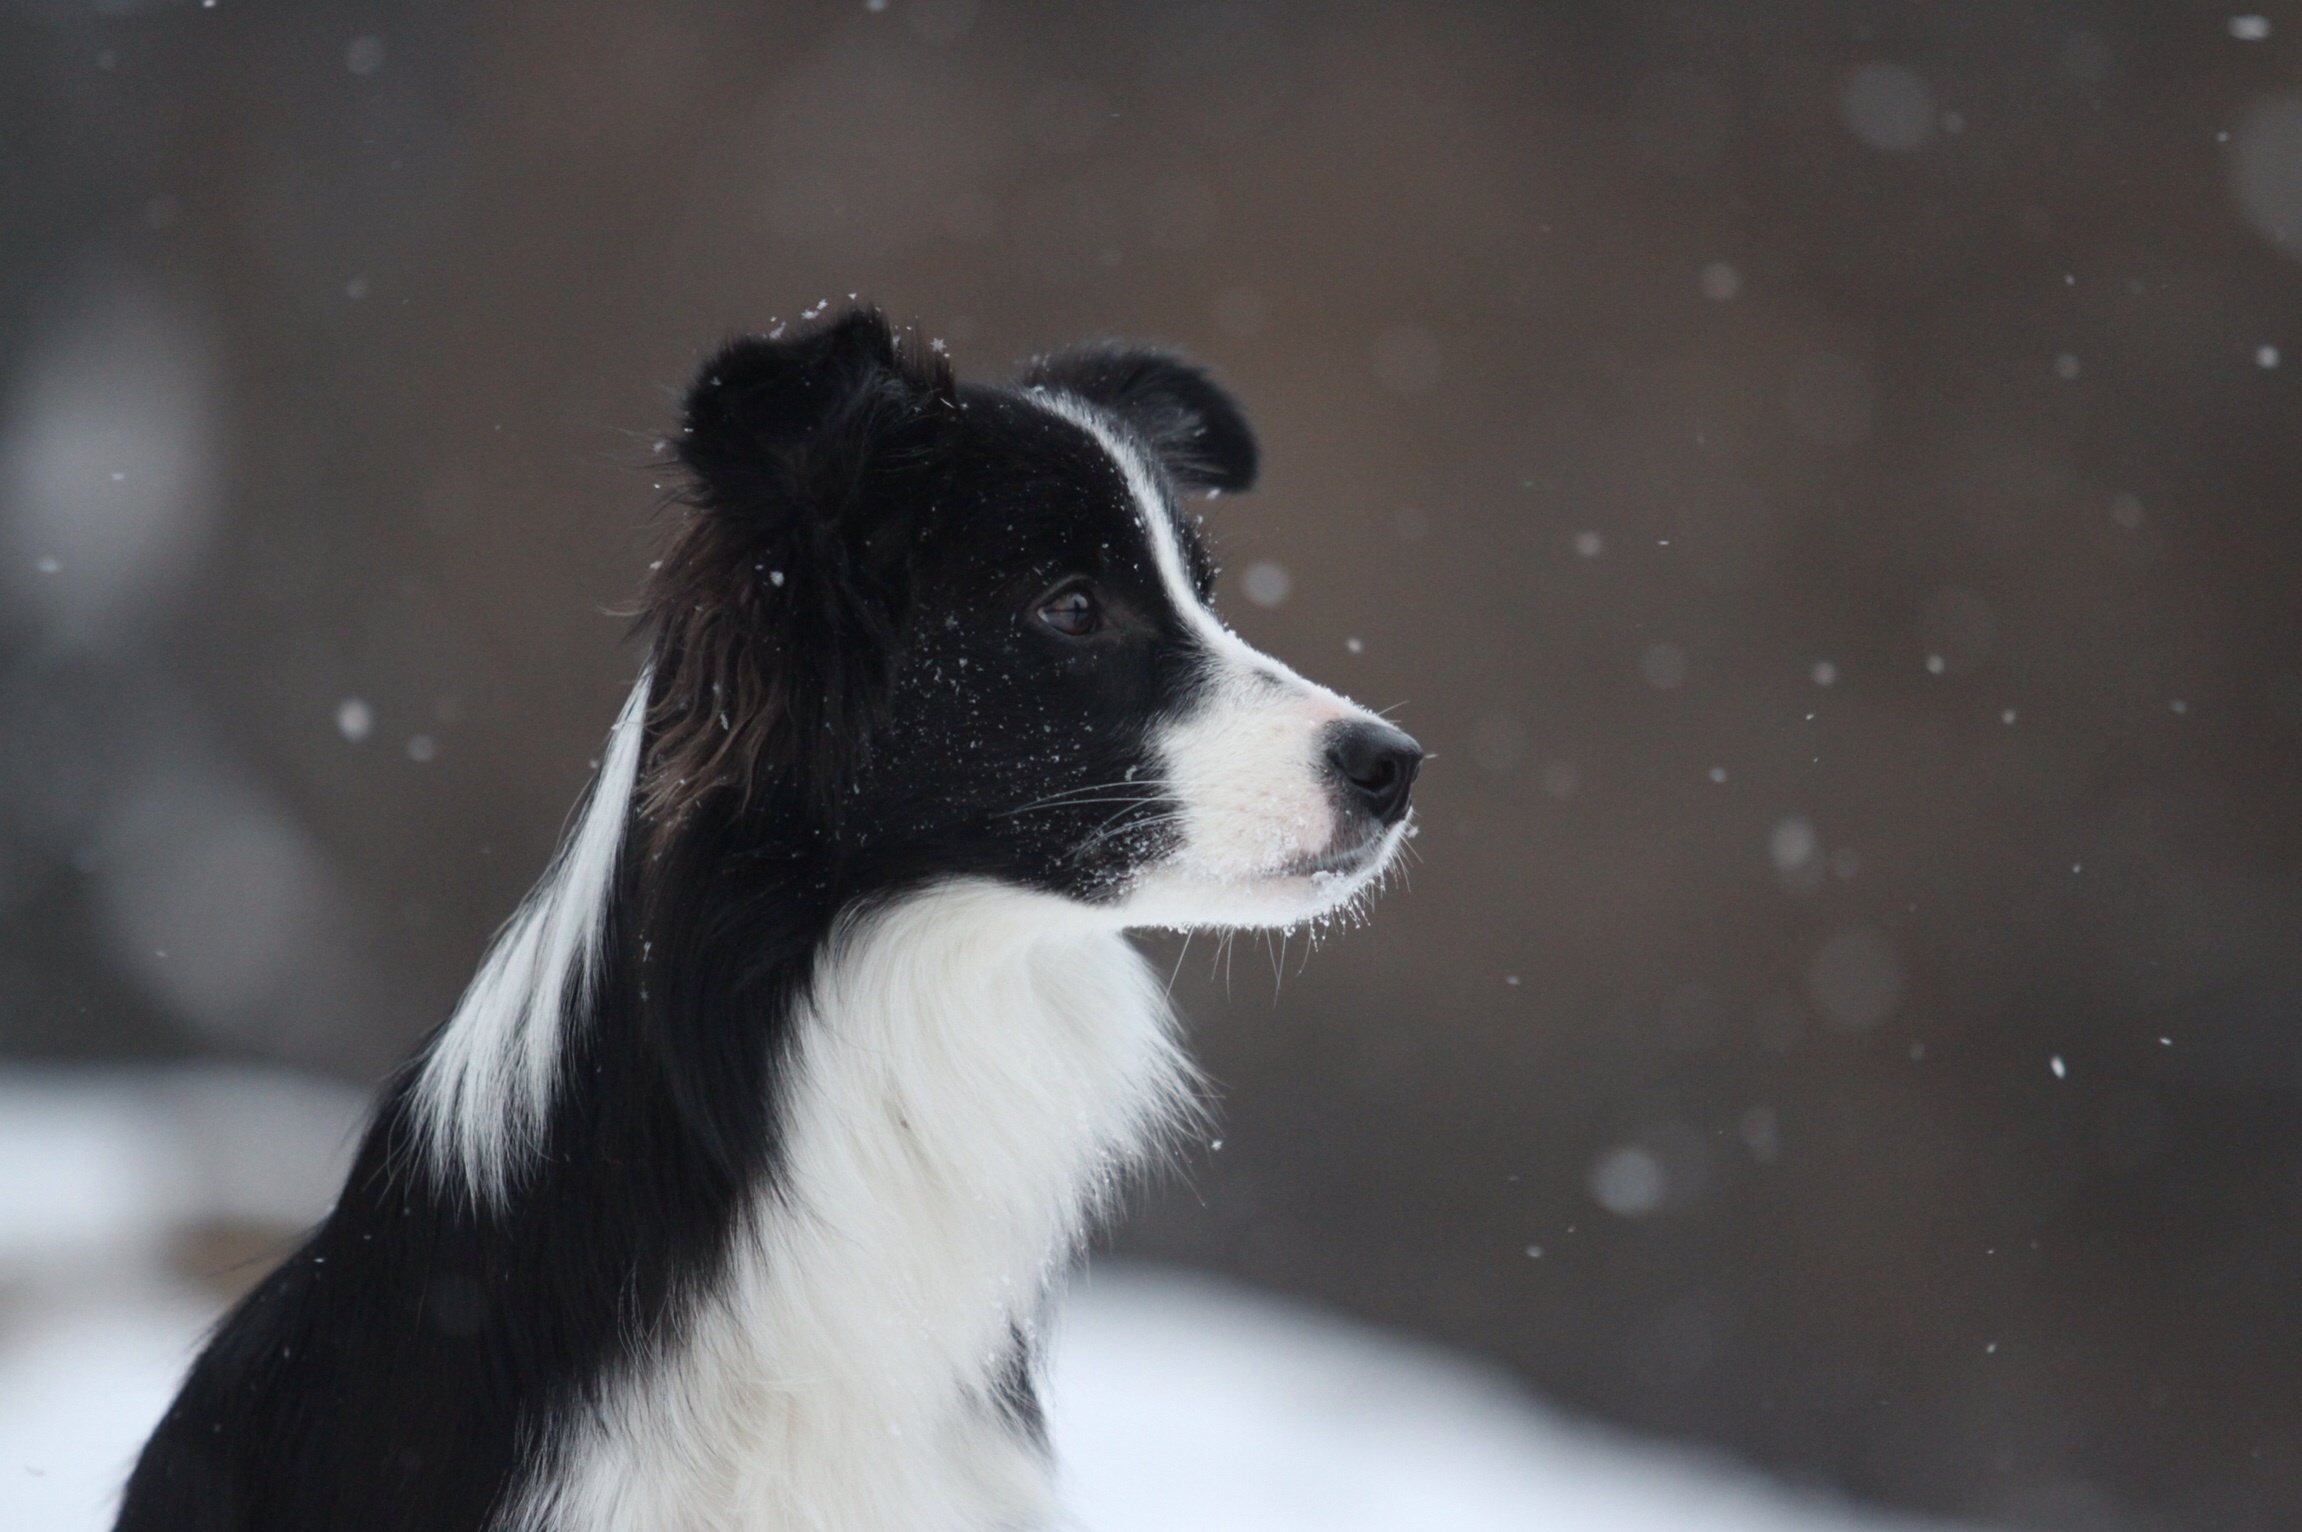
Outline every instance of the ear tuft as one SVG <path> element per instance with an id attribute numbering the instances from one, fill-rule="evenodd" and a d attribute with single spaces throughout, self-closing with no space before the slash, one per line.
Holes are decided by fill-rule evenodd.
<path id="1" fill-rule="evenodd" d="M 879 309 L 861 306 L 813 328 L 735 339 L 703 366 L 687 396 L 677 452 L 708 507 L 739 511 L 746 503 L 785 495 L 795 488 L 791 478 L 831 451 L 933 401 L 953 398 L 955 384 L 944 356 L 915 343 L 902 345 Z"/>
<path id="2" fill-rule="evenodd" d="M 896 333 L 877 310 L 863 306 L 816 325 L 734 340 L 704 365 L 688 394 L 676 452 L 691 481 L 639 608 L 654 637 L 644 803 L 659 822 L 675 822 L 706 795 L 729 786 L 744 800 L 765 780 L 788 782 L 829 804 L 869 747 L 886 705 L 889 658 L 910 597 L 910 560 L 920 519 L 934 502 L 958 420 L 955 382 L 941 353 Z"/>
<path id="3" fill-rule="evenodd" d="M 1100 342 L 1070 348 L 1030 363 L 1019 381 L 1025 386 L 1045 387 L 1075 396 L 1124 422 L 1152 449 L 1174 480 L 1186 489 L 1236 491 L 1250 488 L 1257 477 L 1259 452 L 1240 405 L 1203 368 L 1174 353 L 1155 348 Z"/>

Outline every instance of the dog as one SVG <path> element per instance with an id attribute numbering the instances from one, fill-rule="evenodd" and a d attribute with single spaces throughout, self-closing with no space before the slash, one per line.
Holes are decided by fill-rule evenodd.
<path id="1" fill-rule="evenodd" d="M 1420 748 L 1402 731 L 1245 644 L 1210 612 L 1216 569 L 1185 495 L 1249 488 L 1259 453 L 1240 408 L 1201 368 L 1162 350 L 1096 343 L 1037 359 L 1009 386 L 960 385 L 943 354 L 866 307 L 729 344 L 701 370 L 672 450 L 686 482 L 638 610 L 650 649 L 570 831 L 451 1016 L 386 1089 L 334 1211 L 218 1327 L 131 1473 L 120 1532 L 586 1532 L 1043 1528 L 1059 1522 L 1034 1375 L 1041 1323 L 1094 1218 L 1196 1111 L 1198 1090 L 1165 995 L 1128 931 L 1296 927 L 1361 910 L 1408 838 Z"/>

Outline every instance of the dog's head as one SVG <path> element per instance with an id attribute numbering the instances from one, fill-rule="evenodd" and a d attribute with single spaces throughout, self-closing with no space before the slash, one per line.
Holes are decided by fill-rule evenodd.
<path id="1" fill-rule="evenodd" d="M 802 813 L 852 879 L 879 886 L 957 875 L 987 876 L 1062 895 L 1130 926 L 1279 926 L 1329 913 L 1369 887 L 1399 850 L 1421 751 L 1406 734 L 1242 642 L 1209 609 L 1215 569 L 1183 494 L 1247 488 L 1256 474 L 1256 446 L 1237 405 L 1198 368 L 1158 350 L 1093 345 L 1038 360 L 1011 389 L 959 386 L 939 353 L 894 334 L 876 312 L 859 309 L 810 329 L 735 341 L 707 365 L 689 396 L 678 448 L 691 492 L 646 601 L 656 640 L 645 803 L 667 825 L 716 799 L 740 831 L 748 815 Z"/>

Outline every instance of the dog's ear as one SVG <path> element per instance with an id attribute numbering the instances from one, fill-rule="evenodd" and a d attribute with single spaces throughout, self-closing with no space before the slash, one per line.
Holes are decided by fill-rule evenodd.
<path id="1" fill-rule="evenodd" d="M 689 478 L 668 545 L 649 582 L 641 613 L 655 630 L 646 804 L 658 817 L 675 818 L 702 795 L 731 784 L 747 795 L 767 775 L 794 782 L 829 803 L 857 765 L 884 713 L 892 652 L 911 597 L 911 557 L 920 518 L 934 502 L 958 423 L 952 374 L 941 355 L 895 334 L 879 311 L 862 307 L 810 328 L 732 341 L 704 366 L 688 395 L 675 455 Z"/>
<path id="2" fill-rule="evenodd" d="M 1124 422 L 1152 449 L 1175 482 L 1186 489 L 1232 491 L 1249 489 L 1255 481 L 1260 455 L 1240 405 L 1200 367 L 1169 351 L 1104 342 L 1074 347 L 1032 362 L 1020 380 L 1026 387 L 1041 387 L 1074 395 Z"/>

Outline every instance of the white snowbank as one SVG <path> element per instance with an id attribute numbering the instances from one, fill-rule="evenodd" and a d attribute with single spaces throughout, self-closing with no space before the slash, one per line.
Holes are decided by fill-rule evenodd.
<path id="1" fill-rule="evenodd" d="M 1076 1288 L 1061 1323 L 1049 1396 L 1051 1424 L 1071 1502 L 1091 1532 L 1696 1532 L 1917 1532 L 1922 1525 L 1796 1494 L 1723 1460 L 1579 1424 L 1540 1406 L 1497 1370 L 1330 1315 L 1191 1274 L 1100 1266 Z"/>

